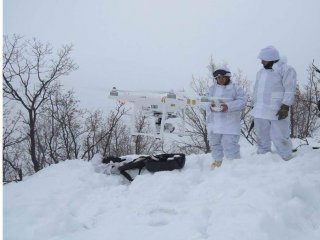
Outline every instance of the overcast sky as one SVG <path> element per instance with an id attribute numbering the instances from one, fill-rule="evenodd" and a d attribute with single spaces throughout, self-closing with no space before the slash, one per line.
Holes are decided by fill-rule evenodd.
<path id="1" fill-rule="evenodd" d="M 260 49 L 272 44 L 279 49 L 280 53 L 288 58 L 288 63 L 297 69 L 299 81 L 305 81 L 307 73 L 306 69 L 313 59 L 320 64 L 320 0 L 314 0 L 149 0 L 24 0 L 4 0 L 3 17 L 3 34 L 19 34 L 29 38 L 35 37 L 44 42 L 49 42 L 57 49 L 63 44 L 74 43 L 73 57 L 80 68 L 63 80 L 64 85 L 75 90 L 84 107 L 94 107 L 103 108 L 107 90 L 115 86 L 120 89 L 143 90 L 164 90 L 188 88 L 192 77 L 206 77 L 208 73 L 207 66 L 212 55 L 216 63 L 227 62 L 232 72 L 240 69 L 254 82 L 255 75 L 261 66 L 257 56 Z"/>

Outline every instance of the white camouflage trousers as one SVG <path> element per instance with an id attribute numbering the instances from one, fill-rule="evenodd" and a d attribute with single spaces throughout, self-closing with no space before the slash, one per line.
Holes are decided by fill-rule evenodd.
<path id="1" fill-rule="evenodd" d="M 289 122 L 288 118 L 281 120 L 269 120 L 265 119 L 255 118 L 254 122 L 257 138 L 257 143 L 258 147 L 257 152 L 259 154 L 263 154 L 267 152 L 271 152 L 271 140 L 276 148 L 278 154 L 285 160 L 289 160 L 292 156 L 292 143 L 290 137 Z"/>
<path id="2" fill-rule="evenodd" d="M 212 157 L 215 162 L 217 160 L 222 161 L 224 156 L 228 159 L 235 159 L 240 158 L 240 149 L 239 140 L 240 136 L 239 135 L 229 134 L 216 134 L 211 131 L 209 133 L 209 142 L 211 150 Z"/>

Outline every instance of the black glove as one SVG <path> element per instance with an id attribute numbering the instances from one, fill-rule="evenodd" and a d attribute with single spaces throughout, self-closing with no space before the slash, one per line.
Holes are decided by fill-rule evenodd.
<path id="1" fill-rule="evenodd" d="M 289 110 L 289 106 L 284 104 L 283 103 L 280 107 L 279 111 L 277 112 L 276 116 L 278 116 L 278 120 L 280 120 L 285 119 L 288 115 Z"/>

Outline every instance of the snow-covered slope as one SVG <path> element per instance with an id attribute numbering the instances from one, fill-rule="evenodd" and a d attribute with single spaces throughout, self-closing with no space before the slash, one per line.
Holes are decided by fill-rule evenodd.
<path id="1" fill-rule="evenodd" d="M 90 163 L 79 160 L 70 160 L 46 168 L 20 183 L 12 183 L 4 186 L 4 240 L 127 240 L 132 239 L 149 240 L 199 240 L 203 239 L 268 240 L 320 239 L 320 150 L 313 150 L 308 146 L 300 148 L 295 158 L 288 162 L 282 161 L 276 154 L 256 155 L 253 148 L 242 143 L 242 159 L 224 162 L 221 168 L 213 171 L 208 170 L 211 160 L 210 154 L 188 156 L 185 168 L 179 171 L 140 174 L 130 185 L 122 176 L 113 175 L 109 176 L 96 172 Z"/>

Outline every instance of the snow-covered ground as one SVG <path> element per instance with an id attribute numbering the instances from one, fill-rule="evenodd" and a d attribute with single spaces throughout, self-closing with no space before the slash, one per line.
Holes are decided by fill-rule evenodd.
<path id="1" fill-rule="evenodd" d="M 136 177 L 130 185 L 122 176 L 97 173 L 91 163 L 78 160 L 69 160 L 47 168 L 19 183 L 12 183 L 4 186 L 4 240 L 135 240 L 200 240 L 204 239 L 231 240 L 287 240 L 303 240 L 320 240 L 320 149 L 313 151 L 309 145 L 299 148 L 295 158 L 288 162 L 282 161 L 276 154 L 256 155 L 253 148 L 242 142 L 242 159 L 231 161 L 225 161 L 220 169 L 210 171 L 211 158 L 209 154 L 187 156 L 185 169 L 168 172 L 160 172 L 153 174 L 146 172 Z"/>

